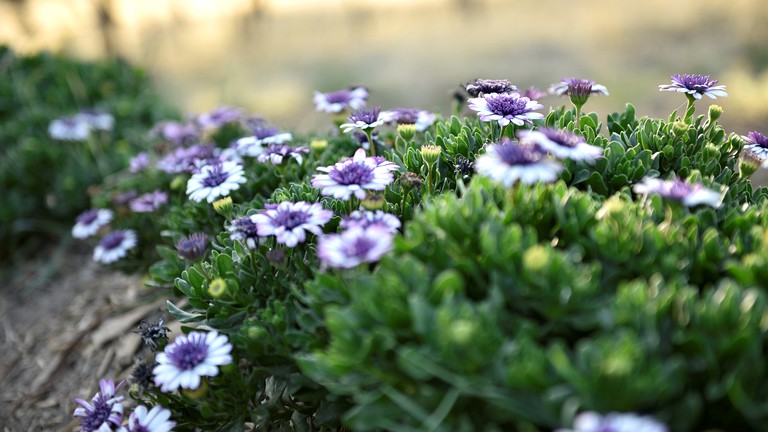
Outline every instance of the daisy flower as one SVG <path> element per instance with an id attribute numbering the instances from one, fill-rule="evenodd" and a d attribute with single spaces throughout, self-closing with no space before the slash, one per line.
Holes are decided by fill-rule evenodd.
<path id="1" fill-rule="evenodd" d="M 384 255 L 392 249 L 393 243 L 393 235 L 388 228 L 380 225 L 372 225 L 366 228 L 355 226 L 339 234 L 326 235 L 318 239 L 317 255 L 324 266 L 347 269 L 355 267 L 363 263 L 371 263 L 379 261 Z"/>
<path id="2" fill-rule="evenodd" d="M 75 116 L 85 122 L 92 129 L 106 131 L 111 131 L 114 127 L 115 119 L 111 114 L 97 111 L 95 110 L 83 110 Z"/>
<path id="3" fill-rule="evenodd" d="M 244 243 L 251 251 L 257 248 L 259 244 L 258 227 L 253 221 L 250 216 L 243 216 L 233 220 L 231 224 L 225 228 L 230 234 L 230 239 Z"/>
<path id="4" fill-rule="evenodd" d="M 747 136 L 740 136 L 745 142 L 744 149 L 758 156 L 764 163 L 768 162 L 768 137 L 756 131 L 750 131 Z"/>
<path id="5" fill-rule="evenodd" d="M 370 109 L 362 109 L 351 114 L 351 116 L 347 118 L 348 122 L 340 125 L 340 127 L 345 134 L 356 130 L 366 131 L 368 129 L 372 129 L 385 123 L 389 118 L 387 113 L 382 113 L 379 107 L 375 107 Z"/>
<path id="6" fill-rule="evenodd" d="M 72 230 L 72 237 L 80 239 L 89 237 L 95 234 L 103 227 L 110 223 L 114 216 L 114 212 L 107 209 L 92 209 L 84 212 L 77 216 L 75 225 Z"/>
<path id="7" fill-rule="evenodd" d="M 332 113 L 339 113 L 348 108 L 355 110 L 362 108 L 365 104 L 368 96 L 368 91 L 363 87 L 354 87 L 349 89 L 343 89 L 338 91 L 326 93 L 321 93 L 316 91 L 314 96 L 313 101 L 316 106 L 317 111 Z"/>
<path id="8" fill-rule="evenodd" d="M 265 163 L 269 161 L 272 165 L 280 165 L 287 159 L 291 158 L 296 160 L 299 165 L 303 162 L 303 158 L 302 153 L 309 153 L 309 148 L 304 146 L 300 147 L 293 147 L 286 145 L 271 144 L 268 148 L 264 150 L 264 153 L 260 154 L 257 159 L 260 162 Z"/>
<path id="9" fill-rule="evenodd" d="M 217 331 L 205 332 L 193 331 L 188 334 L 178 336 L 173 343 L 168 345 L 162 353 L 157 354 L 156 359 L 158 364 L 153 371 L 155 384 L 160 387 L 163 392 L 170 392 L 182 388 L 192 390 L 199 388 L 202 376 L 218 376 L 220 366 L 231 363 L 233 359 L 230 354 L 232 347 L 225 335 L 220 335 Z"/>
<path id="10" fill-rule="evenodd" d="M 487 122 L 496 121 L 500 126 L 504 127 L 510 123 L 520 126 L 538 119 L 543 119 L 544 115 L 533 110 L 542 109 L 543 105 L 531 100 L 516 93 L 491 93 L 486 94 L 482 97 L 472 98 L 468 100 L 470 109 L 476 111 L 481 120 Z"/>
<path id="11" fill-rule="evenodd" d="M 320 203 L 311 204 L 303 201 L 297 203 L 283 202 L 276 205 L 272 204 L 258 214 L 251 216 L 251 220 L 257 225 L 258 235 L 262 237 L 275 236 L 278 243 L 284 244 L 288 247 L 295 247 L 298 243 L 305 242 L 307 231 L 319 236 L 322 232 L 321 226 L 327 223 L 333 216 L 333 211 L 325 210 Z"/>
<path id="12" fill-rule="evenodd" d="M 169 420 L 171 415 L 170 411 L 158 405 L 149 410 L 143 405 L 138 405 L 129 418 L 127 425 L 119 429 L 118 432 L 171 432 L 176 423 Z"/>
<path id="13" fill-rule="evenodd" d="M 227 196 L 233 191 L 239 189 L 240 185 L 247 181 L 244 175 L 243 167 L 235 162 L 227 161 L 215 164 L 203 166 L 200 170 L 200 172 L 195 174 L 188 180 L 186 192 L 191 200 L 198 202 L 205 200 L 210 203 L 223 196 Z"/>
<path id="14" fill-rule="evenodd" d="M 84 141 L 88 139 L 91 129 L 92 129 L 89 123 L 83 118 L 76 116 L 71 116 L 69 117 L 64 117 L 53 120 L 49 125 L 48 130 L 49 136 L 54 139 L 66 141 Z"/>
<path id="15" fill-rule="evenodd" d="M 393 180 L 392 171 L 400 169 L 397 165 L 391 162 L 372 157 L 366 157 L 364 149 L 358 149 L 353 158 L 343 160 L 331 166 L 317 168 L 317 170 L 327 174 L 314 174 L 311 182 L 313 187 L 320 189 L 323 196 L 332 196 L 338 199 L 349 200 L 353 194 L 360 200 L 365 199 L 367 190 L 384 190 Z"/>
<path id="16" fill-rule="evenodd" d="M 207 250 L 208 240 L 208 236 L 203 233 L 195 233 L 182 238 L 174 245 L 180 257 L 189 261 L 196 261 L 204 257 Z"/>
<path id="17" fill-rule="evenodd" d="M 558 95 L 569 95 L 573 92 L 586 90 L 588 94 L 605 95 L 609 95 L 607 88 L 603 85 L 598 84 L 590 80 L 575 78 L 564 78 L 558 83 L 551 85 L 549 89 L 550 93 Z"/>
<path id="18" fill-rule="evenodd" d="M 155 211 L 168 202 L 168 194 L 160 190 L 156 190 L 152 192 L 144 194 L 130 201 L 129 205 L 132 211 L 139 213 L 150 213 Z"/>
<path id="19" fill-rule="evenodd" d="M 75 398 L 76 403 L 81 405 L 73 411 L 73 417 L 81 417 L 79 424 L 84 432 L 98 431 L 100 432 L 111 431 L 120 426 L 122 419 L 124 408 L 121 402 L 125 397 L 115 395 L 116 391 L 120 389 L 125 382 L 120 382 L 116 387 L 112 380 L 107 380 L 103 379 L 99 381 L 100 391 L 95 394 L 90 403 L 80 398 Z"/>
<path id="20" fill-rule="evenodd" d="M 93 260 L 101 263 L 108 264 L 115 262 L 126 256 L 128 251 L 137 245 L 137 238 L 135 230 L 115 230 L 104 236 L 96 247 L 93 254 Z"/>
<path id="21" fill-rule="evenodd" d="M 540 128 L 534 131 L 532 130 L 522 130 L 517 133 L 521 143 L 535 145 L 559 159 L 567 159 L 590 162 L 603 155 L 603 148 L 586 143 L 582 137 L 566 130 L 549 128 Z"/>
<path id="22" fill-rule="evenodd" d="M 648 416 L 642 416 L 632 413 L 610 413 L 604 416 L 594 412 L 583 412 L 576 416 L 574 420 L 573 429 L 559 429 L 554 432 L 668 432 L 667 426 Z"/>
<path id="23" fill-rule="evenodd" d="M 465 89 L 468 94 L 473 97 L 481 97 L 485 94 L 496 93 L 511 93 L 517 90 L 517 87 L 513 85 L 507 80 L 483 79 L 478 79 L 472 84 L 466 85 Z"/>
<path id="24" fill-rule="evenodd" d="M 656 194 L 660 195 L 664 198 L 677 201 L 688 207 L 691 207 L 702 204 L 717 208 L 721 204 L 723 197 L 721 193 L 707 188 L 699 183 L 690 184 L 678 178 L 670 180 L 663 180 L 656 178 L 645 177 L 640 183 L 634 185 L 633 190 L 636 193 L 645 195 L 652 194 Z"/>
<path id="25" fill-rule="evenodd" d="M 726 97 L 725 85 L 715 85 L 719 82 L 716 80 L 710 80 L 709 76 L 695 74 L 676 74 L 671 77 L 672 84 L 666 85 L 659 85 L 659 91 L 671 91 L 684 93 L 689 97 L 699 100 L 705 95 L 712 99 L 719 97 Z"/>
<path id="26" fill-rule="evenodd" d="M 500 143 L 488 146 L 485 153 L 479 156 L 474 163 L 475 169 L 478 173 L 499 182 L 505 187 L 510 187 L 518 181 L 525 184 L 533 184 L 539 182 L 551 182 L 557 179 L 559 174 L 563 168 L 561 164 L 548 158 L 545 152 L 533 145 L 514 142 L 508 139 L 504 139 Z"/>
<path id="27" fill-rule="evenodd" d="M 381 226 L 387 229 L 392 234 L 396 233 L 401 226 L 400 220 L 395 216 L 382 210 L 370 211 L 361 211 L 357 210 L 342 219 L 340 226 L 343 229 L 348 229 L 354 227 L 366 228 L 373 225 Z"/>
<path id="28" fill-rule="evenodd" d="M 214 145 L 210 144 L 199 144 L 188 147 L 180 147 L 176 149 L 171 153 L 166 155 L 157 162 L 157 168 L 164 172 L 169 174 L 190 173 L 196 171 L 200 161 L 205 161 L 213 159 L 216 149 Z"/>
<path id="29" fill-rule="evenodd" d="M 293 140 L 292 134 L 286 132 L 280 133 L 278 129 L 274 127 L 267 127 L 265 126 L 256 128 L 252 136 L 241 138 L 236 141 L 236 148 L 238 153 L 244 156 L 248 156 L 253 157 L 258 156 L 264 152 L 264 145 L 281 144 Z"/>

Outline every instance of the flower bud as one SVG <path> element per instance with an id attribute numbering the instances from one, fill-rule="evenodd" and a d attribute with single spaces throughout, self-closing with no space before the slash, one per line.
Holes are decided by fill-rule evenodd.
<path id="1" fill-rule="evenodd" d="M 760 157 L 751 151 L 746 149 L 741 151 L 739 159 L 738 168 L 739 176 L 743 178 L 749 178 L 753 174 L 761 167 L 763 162 Z"/>
<path id="2" fill-rule="evenodd" d="M 221 215 L 228 219 L 231 219 L 231 215 L 233 208 L 233 202 L 231 197 L 227 196 L 227 197 L 222 198 L 213 202 L 213 207 L 216 212 Z"/>
<path id="3" fill-rule="evenodd" d="M 183 177 L 185 176 L 177 175 L 172 180 L 170 184 L 170 189 L 173 190 L 177 190 L 181 189 L 185 187 L 186 187 L 187 180 Z"/>
<path id="4" fill-rule="evenodd" d="M 397 131 L 400 136 L 406 141 L 413 139 L 416 133 L 416 129 L 414 124 L 399 124 L 397 127 Z"/>
<path id="5" fill-rule="evenodd" d="M 720 106 L 714 104 L 709 107 L 708 114 L 708 118 L 710 123 L 712 123 L 718 120 L 722 114 L 723 110 L 724 109 Z"/>
<path id="6" fill-rule="evenodd" d="M 429 168 L 433 167 L 435 163 L 439 160 L 443 148 L 435 145 L 422 145 L 420 151 L 422 158 Z"/>
<path id="7" fill-rule="evenodd" d="M 373 211 L 381 209 L 384 205 L 386 201 L 383 195 L 377 194 L 370 194 L 365 197 L 367 198 L 360 203 L 365 209 Z"/>
<path id="8" fill-rule="evenodd" d="M 688 130 L 689 125 L 686 123 L 682 121 L 675 121 L 672 126 L 672 131 L 674 136 L 676 137 L 680 137 L 686 134 Z"/>
<path id="9" fill-rule="evenodd" d="M 311 149 L 316 151 L 324 149 L 328 146 L 328 141 L 326 140 L 312 140 L 310 143 L 310 147 Z"/>
<path id="10" fill-rule="evenodd" d="M 214 298 L 219 298 L 227 292 L 227 282 L 220 278 L 217 278 L 210 282 L 208 289 L 208 293 Z"/>

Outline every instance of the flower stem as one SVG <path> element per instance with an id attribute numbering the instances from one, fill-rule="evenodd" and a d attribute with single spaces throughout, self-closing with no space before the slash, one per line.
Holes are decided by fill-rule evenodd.
<path id="1" fill-rule="evenodd" d="M 375 145 L 372 138 L 372 132 L 373 132 L 371 128 L 365 130 L 365 133 L 367 137 L 369 143 L 370 151 L 370 155 L 372 156 L 376 156 L 376 150 Z"/>

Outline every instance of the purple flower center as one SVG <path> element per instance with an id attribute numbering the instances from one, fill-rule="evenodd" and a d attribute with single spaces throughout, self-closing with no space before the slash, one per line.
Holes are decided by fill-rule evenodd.
<path id="1" fill-rule="evenodd" d="M 375 240 L 370 238 L 366 236 L 360 236 L 355 239 L 346 249 L 347 255 L 351 257 L 364 257 L 372 249 L 376 246 Z"/>
<path id="2" fill-rule="evenodd" d="M 237 219 L 233 221 L 233 226 L 236 231 L 243 234 L 247 238 L 253 238 L 257 237 L 257 226 L 248 216 L 244 216 Z"/>
<path id="3" fill-rule="evenodd" d="M 352 123 L 362 122 L 366 124 L 372 124 L 378 120 L 380 112 L 380 107 L 375 107 L 370 109 L 363 109 L 356 112 L 351 115 L 348 120 Z"/>
<path id="4" fill-rule="evenodd" d="M 755 145 L 765 148 L 768 148 L 768 137 L 756 131 L 752 131 L 748 133 L 748 138 L 752 140 L 753 141 Z"/>
<path id="5" fill-rule="evenodd" d="M 278 211 L 277 215 L 273 217 L 273 225 L 278 226 L 282 226 L 289 230 L 301 225 L 307 221 L 309 215 L 303 211 L 297 211 L 289 210 L 287 211 Z"/>
<path id="6" fill-rule="evenodd" d="M 93 209 L 85 212 L 76 217 L 76 222 L 86 225 L 90 225 L 92 223 L 97 219 L 98 215 L 98 209 Z"/>
<path id="7" fill-rule="evenodd" d="M 205 342 L 205 337 L 201 337 L 196 340 L 187 340 L 177 345 L 176 349 L 172 353 L 168 354 L 170 361 L 178 368 L 185 371 L 193 369 L 198 365 L 204 362 L 207 357 L 208 352 L 208 348 Z"/>
<path id="8" fill-rule="evenodd" d="M 571 134 L 563 130 L 545 128 L 538 131 L 543 134 L 550 140 L 554 142 L 560 146 L 574 148 L 582 141 L 578 135 Z"/>
<path id="9" fill-rule="evenodd" d="M 490 94 L 485 96 L 485 99 L 489 110 L 495 114 L 504 116 L 505 117 L 512 117 L 526 113 L 530 111 L 526 106 L 530 99 L 524 97 L 520 97 L 515 94 Z"/>
<path id="10" fill-rule="evenodd" d="M 181 239 L 176 245 L 177 252 L 185 259 L 195 260 L 201 257 L 205 251 L 207 246 L 207 237 L 205 234 L 197 233 Z"/>
<path id="11" fill-rule="evenodd" d="M 693 187 L 681 180 L 676 179 L 666 192 L 666 197 L 680 201 L 684 200 L 693 191 Z"/>
<path id="12" fill-rule="evenodd" d="M 223 170 L 222 165 L 216 164 L 217 165 L 212 165 L 207 177 L 202 180 L 202 184 L 206 187 L 212 188 L 220 185 L 226 181 L 230 174 Z"/>
<path id="13" fill-rule="evenodd" d="M 535 163 L 541 160 L 544 156 L 536 147 L 529 145 L 523 145 L 511 142 L 507 142 L 494 147 L 496 152 L 503 162 L 509 165 L 527 165 Z"/>
<path id="14" fill-rule="evenodd" d="M 125 234 L 121 231 L 113 231 L 102 238 L 98 244 L 106 250 L 111 250 L 117 248 L 125 239 Z"/>
<path id="15" fill-rule="evenodd" d="M 593 83 L 589 81 L 585 80 L 573 80 L 573 82 L 569 83 L 567 93 L 572 96 L 582 98 L 587 98 L 591 95 Z"/>
<path id="16" fill-rule="evenodd" d="M 708 76 L 697 74 L 694 75 L 690 74 L 686 74 L 682 76 L 678 74 L 671 78 L 686 88 L 692 90 L 702 93 L 706 91 L 718 82 L 717 80 L 710 80 Z"/>
<path id="17" fill-rule="evenodd" d="M 105 399 L 101 394 L 91 402 L 94 409 L 81 419 L 79 423 L 83 431 L 97 431 L 101 425 L 108 420 L 112 412 L 113 403 L 109 403 L 109 399 Z"/>
<path id="18" fill-rule="evenodd" d="M 137 422 L 135 427 L 133 428 L 131 432 L 151 432 L 150 429 L 145 426 L 140 424 Z M 606 432 L 610 432 L 612 431 L 608 431 Z"/>
<path id="19" fill-rule="evenodd" d="M 335 167 L 328 173 L 329 177 L 339 184 L 344 185 L 361 185 L 369 183 L 374 177 L 373 169 L 364 164 L 352 161 L 345 164 L 340 168 Z"/>
<path id="20" fill-rule="evenodd" d="M 338 103 L 341 104 L 348 104 L 352 97 L 350 90 L 341 90 L 325 94 L 325 97 L 328 102 L 332 104 Z"/>
<path id="21" fill-rule="evenodd" d="M 254 136 L 260 140 L 277 135 L 279 130 L 275 127 L 261 127 L 254 130 Z"/>

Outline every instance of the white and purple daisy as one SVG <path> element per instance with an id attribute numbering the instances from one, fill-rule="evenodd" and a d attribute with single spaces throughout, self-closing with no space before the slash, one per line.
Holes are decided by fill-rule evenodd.
<path id="1" fill-rule="evenodd" d="M 422 132 L 431 126 L 436 120 L 436 115 L 430 112 L 425 110 L 405 108 L 397 108 L 382 112 L 382 117 L 386 118 L 386 123 L 407 124 L 413 124 L 418 132 Z"/>
<path id="2" fill-rule="evenodd" d="M 371 263 L 379 261 L 384 255 L 392 249 L 393 243 L 393 234 L 389 232 L 388 228 L 380 225 L 372 225 L 366 228 L 355 226 L 339 234 L 326 235 L 318 239 L 317 254 L 323 266 L 346 269 L 353 268 L 363 263 Z"/>
<path id="3" fill-rule="evenodd" d="M 75 115 L 80 119 L 90 126 L 91 129 L 106 131 L 111 131 L 114 127 L 115 119 L 111 114 L 93 110 L 84 110 Z"/>
<path id="4" fill-rule="evenodd" d="M 511 123 L 518 126 L 522 126 L 535 120 L 544 118 L 543 114 L 533 111 L 544 107 L 536 101 L 533 101 L 516 93 L 490 93 L 478 98 L 472 98 L 468 100 L 470 109 L 476 111 L 481 121 L 489 122 L 496 121 L 500 126 L 504 127 Z"/>
<path id="5" fill-rule="evenodd" d="M 166 192 L 159 190 L 155 190 L 155 191 L 141 195 L 130 201 L 129 205 L 132 211 L 138 213 L 150 213 L 155 211 L 168 202 L 168 195 Z"/>
<path id="6" fill-rule="evenodd" d="M 349 133 L 355 130 L 360 130 L 365 132 L 369 129 L 373 129 L 389 121 L 389 116 L 386 112 L 382 113 L 380 107 L 375 107 L 370 109 L 361 109 L 351 114 L 347 119 L 348 123 L 341 124 L 340 127 L 344 133 Z"/>
<path id="7" fill-rule="evenodd" d="M 101 263 L 108 264 L 115 262 L 126 256 L 128 251 L 137 245 L 137 238 L 135 230 L 115 230 L 104 236 L 96 247 L 93 254 L 93 260 Z"/>
<path id="8" fill-rule="evenodd" d="M 172 344 L 167 345 L 162 353 L 157 354 L 156 359 L 158 364 L 153 371 L 155 384 L 160 387 L 163 392 L 170 392 L 182 388 L 190 390 L 194 390 L 199 387 L 203 376 L 218 376 L 220 366 L 228 364 L 233 361 L 231 354 L 232 346 L 225 335 L 220 335 L 217 331 L 205 332 L 193 331 L 188 334 L 178 336 Z"/>
<path id="9" fill-rule="evenodd" d="M 168 121 L 155 125 L 150 132 L 150 136 L 155 137 L 159 137 L 164 140 L 169 142 L 175 146 L 187 145 L 199 139 L 201 134 L 198 128 L 194 124 L 181 123 L 172 121 Z"/>
<path id="10" fill-rule="evenodd" d="M 129 171 L 132 173 L 136 173 L 140 172 L 144 170 L 148 167 L 149 163 L 149 155 L 145 152 L 141 152 L 129 160 Z"/>
<path id="11" fill-rule="evenodd" d="M 260 245 L 260 239 L 258 233 L 258 227 L 251 217 L 252 216 L 242 216 L 233 220 L 230 225 L 226 227 L 227 230 L 230 234 L 230 239 L 244 243 L 249 250 L 254 250 Z"/>
<path id="12" fill-rule="evenodd" d="M 546 153 L 537 146 L 515 142 L 505 138 L 499 143 L 487 146 L 486 152 L 478 157 L 474 163 L 475 170 L 480 174 L 490 178 L 500 183 L 505 187 L 510 187 L 518 181 L 525 184 L 533 184 L 539 182 L 552 182 L 556 180 L 563 167 L 560 163 L 547 157 Z"/>
<path id="13" fill-rule="evenodd" d="M 663 180 L 656 178 L 645 177 L 640 183 L 634 185 L 633 190 L 636 193 L 645 195 L 652 194 L 658 194 L 664 198 L 677 201 L 688 207 L 692 207 L 702 204 L 717 208 L 722 204 L 723 194 L 717 191 L 709 189 L 698 183 L 689 184 L 679 178 L 675 178 L 671 180 Z"/>
<path id="14" fill-rule="evenodd" d="M 598 84 L 590 80 L 575 78 L 564 78 L 558 83 L 551 85 L 549 89 L 550 93 L 558 95 L 569 95 L 574 92 L 586 90 L 587 94 L 602 95 L 609 95 L 607 88 L 603 85 Z"/>
<path id="15" fill-rule="evenodd" d="M 513 85 L 509 81 L 504 79 L 500 80 L 494 79 L 477 79 L 474 83 L 466 85 L 465 89 L 470 96 L 475 97 L 481 97 L 485 94 L 498 93 L 498 94 L 515 92 L 518 88 Z"/>
<path id="16" fill-rule="evenodd" d="M 684 93 L 688 96 L 697 100 L 702 98 L 705 95 L 712 99 L 719 97 L 726 97 L 725 85 L 716 85 L 719 81 L 710 79 L 709 75 L 691 74 L 676 74 L 671 77 L 672 84 L 666 85 L 659 85 L 659 91 L 671 91 Z"/>
<path id="17" fill-rule="evenodd" d="M 208 240 L 208 236 L 203 233 L 194 233 L 190 235 L 182 238 L 174 245 L 181 258 L 191 261 L 196 261 L 204 257 L 207 250 Z"/>
<path id="18" fill-rule="evenodd" d="M 239 189 L 241 184 L 247 181 L 244 175 L 243 167 L 235 162 L 226 161 L 224 162 L 204 166 L 188 180 L 186 193 L 192 201 L 199 202 L 205 200 L 210 203 L 223 196 L 227 196 L 233 191 Z"/>
<path id="19" fill-rule="evenodd" d="M 174 421 L 170 421 L 171 411 L 156 404 L 149 412 L 145 406 L 139 404 L 130 415 L 127 425 L 120 428 L 117 432 L 170 432 L 176 424 Z"/>
<path id="20" fill-rule="evenodd" d="M 572 429 L 558 429 L 554 432 L 667 432 L 668 428 L 660 422 L 649 416 L 643 416 L 632 413 L 610 413 L 606 415 L 602 415 L 594 412 L 582 412 L 576 416 Z"/>
<path id="21" fill-rule="evenodd" d="M 358 149 L 353 158 L 343 160 L 331 166 L 317 168 L 317 170 L 328 174 L 315 174 L 311 182 L 313 187 L 320 189 L 323 196 L 332 196 L 338 199 L 349 200 L 353 194 L 360 200 L 365 199 L 367 190 L 384 190 L 393 180 L 392 171 L 400 169 L 397 165 L 381 158 L 367 157 L 363 149 Z"/>
<path id="22" fill-rule="evenodd" d="M 178 147 L 171 153 L 160 159 L 157 163 L 157 168 L 164 172 L 169 174 L 190 173 L 195 172 L 202 161 L 212 160 L 216 151 L 216 147 L 211 144 L 199 144 L 188 147 Z"/>
<path id="23" fill-rule="evenodd" d="M 244 156 L 256 157 L 264 152 L 264 146 L 275 144 L 283 144 L 292 140 L 292 134 L 285 132 L 281 133 L 276 127 L 263 126 L 255 128 L 252 136 L 241 138 L 236 141 L 236 146 L 238 153 Z"/>
<path id="24" fill-rule="evenodd" d="M 77 216 L 75 225 L 73 226 L 72 233 L 73 238 L 83 239 L 91 236 L 97 233 L 102 228 L 109 224 L 112 220 L 114 216 L 114 211 L 107 209 L 92 209 L 84 212 Z"/>
<path id="25" fill-rule="evenodd" d="M 768 162 L 768 137 L 757 131 L 751 131 L 745 136 L 740 136 L 745 142 L 744 149 L 758 156 L 762 162 L 764 168 Z"/>
<path id="26" fill-rule="evenodd" d="M 320 203 L 310 204 L 304 201 L 294 202 L 282 202 L 278 204 L 267 205 L 266 209 L 255 215 L 251 216 L 252 221 L 257 225 L 259 237 L 276 236 L 277 243 L 286 245 L 288 247 L 294 247 L 299 243 L 305 242 L 307 231 L 317 235 L 323 234 L 321 227 L 333 218 L 333 211 L 325 210 Z"/>
<path id="27" fill-rule="evenodd" d="M 121 402 L 124 398 L 123 396 L 116 396 L 116 391 L 120 389 L 125 382 L 120 382 L 116 387 L 112 380 L 101 379 L 99 383 L 100 387 L 100 391 L 96 393 L 90 403 L 80 398 L 75 398 L 76 403 L 81 405 L 73 411 L 73 417 L 81 417 L 79 424 L 84 432 L 89 432 L 93 431 L 104 432 L 112 431 L 121 426 L 124 408 Z"/>
<path id="28" fill-rule="evenodd" d="M 582 137 L 566 130 L 542 127 L 536 130 L 522 130 L 517 133 L 518 137 L 523 144 L 531 144 L 535 145 L 559 159 L 567 159 L 590 162 L 603 155 L 604 150 L 601 147 L 587 144 Z"/>
<path id="29" fill-rule="evenodd" d="M 226 124 L 237 122 L 243 118 L 243 113 L 241 109 L 226 106 L 224 107 L 220 107 L 208 112 L 200 114 L 195 118 L 195 121 L 200 127 L 208 129 L 216 129 Z"/>
<path id="30" fill-rule="evenodd" d="M 349 89 L 343 89 L 338 91 L 326 93 L 321 93 L 316 91 L 313 100 L 317 110 L 318 111 L 330 113 L 339 113 L 348 108 L 355 110 L 362 108 L 365 104 L 368 96 L 368 91 L 363 87 L 353 87 Z"/>
<path id="31" fill-rule="evenodd" d="M 356 210 L 343 218 L 340 224 L 341 229 L 348 229 L 354 227 L 366 228 L 373 225 L 381 226 L 387 229 L 392 234 L 396 233 L 401 226 L 401 221 L 395 216 L 382 210 L 370 211 L 362 211 Z"/>
<path id="32" fill-rule="evenodd" d="M 64 117 L 53 120 L 49 125 L 48 130 L 49 136 L 54 139 L 65 141 L 84 141 L 88 139 L 92 128 L 88 122 L 84 119 L 76 115 L 74 116 Z"/>
<path id="33" fill-rule="evenodd" d="M 309 153 L 309 148 L 304 146 L 298 147 L 294 147 L 286 145 L 272 144 L 264 150 L 264 152 L 258 156 L 257 161 L 264 163 L 269 162 L 273 165 L 280 165 L 287 159 L 292 159 L 296 160 L 298 164 L 302 164 L 303 160 L 303 154 Z"/>

